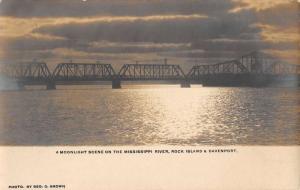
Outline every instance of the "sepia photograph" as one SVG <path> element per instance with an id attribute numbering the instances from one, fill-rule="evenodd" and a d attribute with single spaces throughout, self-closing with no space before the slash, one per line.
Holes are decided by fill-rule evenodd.
<path id="1" fill-rule="evenodd" d="M 101 145 L 105 146 L 142 145 L 189 145 L 193 146 L 204 145 L 300 145 L 299 102 L 300 98 L 299 81 L 300 72 L 299 55 L 299 2 L 292 0 L 184 0 L 110 0 L 2 0 L 0 6 L 0 146 L 78 146 Z"/>
<path id="2" fill-rule="evenodd" d="M 300 0 L 0 0 L 0 190 L 61 190 L 122 190 L 127 189 L 142 190 L 300 190 L 300 55 L 299 48 Z"/>

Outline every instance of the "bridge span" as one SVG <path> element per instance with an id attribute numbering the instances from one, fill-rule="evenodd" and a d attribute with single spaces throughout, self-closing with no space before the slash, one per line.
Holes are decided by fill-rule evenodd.
<path id="1" fill-rule="evenodd" d="M 180 84 L 184 88 L 188 88 L 192 84 L 201 84 L 205 86 L 265 86 L 276 83 L 280 83 L 283 81 L 293 80 L 299 82 L 300 66 L 295 64 L 290 64 L 282 63 L 272 57 L 262 53 L 257 52 L 253 52 L 236 59 L 214 64 L 206 64 L 194 65 L 186 75 L 179 65 L 167 64 L 166 58 L 163 63 L 153 64 L 155 63 L 145 63 L 126 64 L 122 66 L 118 73 L 115 71 L 111 64 L 93 63 L 59 63 L 51 73 L 46 63 L 40 62 L 34 62 L 7 64 L 2 64 L 0 70 L 0 74 L 5 76 L 17 83 L 21 90 L 27 85 L 46 85 L 47 89 L 56 89 L 56 85 L 92 84 L 102 82 L 111 82 L 113 88 L 121 88 L 121 81 L 156 81 Z"/>
<path id="2" fill-rule="evenodd" d="M 258 52 L 251 52 L 250 54 L 244 55 L 238 59 L 207 65 L 199 65 L 193 66 L 187 75 L 188 80 L 195 83 L 199 82 L 206 86 L 264 86 L 272 84 L 277 84 L 291 80 L 300 81 L 296 78 L 299 78 L 300 70 L 300 65 L 292 64 L 282 63 L 275 59 L 271 56 Z"/>

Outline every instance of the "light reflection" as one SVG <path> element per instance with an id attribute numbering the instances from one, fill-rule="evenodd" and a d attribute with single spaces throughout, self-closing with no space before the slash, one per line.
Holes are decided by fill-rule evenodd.
<path id="1" fill-rule="evenodd" d="M 66 89 L 59 89 L 54 91 L 36 90 L 13 92 L 1 92 L 0 96 L 1 112 L 1 118 L 7 118 L 0 123 L 0 144 L 39 145 L 149 145 L 162 144 L 185 145 L 232 145 L 237 144 L 241 145 L 264 144 L 298 144 L 300 132 L 299 127 L 299 89 L 263 88 L 221 88 L 192 86 L 188 89 L 183 89 L 176 85 L 124 85 L 122 89 L 113 89 L 96 86 L 92 89 L 87 90 L 86 87 L 70 87 Z"/>
<path id="2" fill-rule="evenodd" d="M 205 104 L 206 100 L 201 98 L 205 96 L 208 97 L 211 92 L 206 92 L 200 96 L 198 95 L 199 91 L 198 89 L 185 89 L 175 88 L 173 89 L 167 89 L 163 92 L 159 91 L 153 91 L 152 95 L 158 97 L 160 109 L 162 113 L 160 118 L 161 126 L 158 130 L 158 134 L 161 138 L 170 139 L 190 139 L 195 137 L 207 129 L 205 126 L 198 122 L 198 117 L 204 116 L 206 109 L 212 109 L 213 104 Z M 204 105 L 201 107 L 198 105 Z"/>

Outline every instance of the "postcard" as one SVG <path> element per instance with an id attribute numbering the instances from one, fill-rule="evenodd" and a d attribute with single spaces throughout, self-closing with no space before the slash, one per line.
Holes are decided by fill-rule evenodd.
<path id="1" fill-rule="evenodd" d="M 300 190 L 300 122 L 299 1 L 295 0 L 21 0 L 0 0 L 0 190 L 13 189 L 66 189 L 70 190 L 135 189 L 143 190 L 162 189 L 260 189 Z"/>

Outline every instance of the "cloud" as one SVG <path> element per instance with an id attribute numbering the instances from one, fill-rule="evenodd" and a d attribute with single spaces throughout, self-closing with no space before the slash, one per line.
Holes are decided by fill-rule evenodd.
<path id="1" fill-rule="evenodd" d="M 261 10 L 269 9 L 274 7 L 279 6 L 283 4 L 297 3 L 297 0 L 234 0 L 232 1 L 240 3 L 240 5 L 235 7 L 236 8 L 230 11 L 238 11 L 248 9 L 254 9 L 258 11 L 263 11 Z"/>
<path id="2" fill-rule="evenodd" d="M 45 50 L 52 49 L 60 47 L 66 47 L 72 45 L 67 40 L 61 39 L 42 38 L 38 36 L 39 37 L 32 35 L 27 35 L 29 36 L 16 37 L 0 38 L 1 48 L 2 50 L 11 51 L 21 51 L 40 50 Z"/>
<path id="3" fill-rule="evenodd" d="M 297 44 L 296 43 L 284 42 L 267 42 L 260 40 L 239 40 L 223 39 L 220 39 L 216 40 L 207 40 L 199 41 L 195 43 L 193 43 L 192 48 L 197 49 L 202 49 L 208 51 L 222 51 L 226 50 L 226 51 L 247 52 L 257 50 L 257 51 L 266 49 L 287 50 L 293 50 L 297 48 Z"/>
<path id="4" fill-rule="evenodd" d="M 23 17 L 80 17 L 101 16 L 105 15 L 114 16 L 144 16 L 166 14 L 217 14 L 225 12 L 231 9 L 237 4 L 242 4 L 235 2 L 235 3 L 230 0 L 183 0 L 163 0 L 165 1 L 157 0 L 89 0 L 85 2 L 78 0 L 21 0 L 3 0 L 0 10 L 0 15 L 4 16 Z"/>
<path id="5" fill-rule="evenodd" d="M 190 44 L 168 43 L 116 43 L 104 41 L 100 41 L 102 42 L 91 42 L 87 48 L 84 47 L 80 48 L 75 47 L 75 49 L 82 50 L 80 51 L 92 52 L 97 53 L 95 52 L 110 53 L 142 53 L 157 52 L 155 53 L 171 51 L 189 50 L 190 48 Z"/>
<path id="6" fill-rule="evenodd" d="M 0 55 L 9 55 L 13 58 L 17 53 L 20 57 L 24 56 L 51 57 L 97 57 L 97 55 L 104 55 L 108 57 L 118 54 L 118 56 L 143 55 L 149 55 L 197 57 L 231 57 L 241 53 L 256 50 L 268 51 L 283 57 L 294 56 L 299 44 L 298 20 L 299 2 L 276 0 L 271 1 L 249 0 L 159 0 L 90 0 L 86 2 L 69 0 L 3 0 L 0 9 L 0 43 L 4 45 L 0 49 Z"/>
<path id="7" fill-rule="evenodd" d="M 257 12 L 257 18 L 260 23 L 262 23 L 266 24 L 283 28 L 294 26 L 298 26 L 299 22 L 299 11 L 300 3 L 295 2 L 297 1 L 289 2 L 287 0 L 287 3 L 281 4 L 279 4 L 276 6 L 266 9 Z"/>
<path id="8" fill-rule="evenodd" d="M 259 28 L 252 26 L 252 19 L 243 20 L 239 18 L 244 15 L 239 13 L 239 17 L 234 14 L 229 14 L 225 15 L 221 18 L 207 17 L 196 17 L 192 15 L 183 17 L 179 16 L 175 16 L 164 19 L 146 19 L 142 17 L 138 19 L 103 21 L 93 21 L 86 23 L 78 23 L 59 24 L 43 26 L 32 31 L 38 33 L 61 37 L 69 39 L 88 41 L 100 41 L 123 42 L 143 42 L 166 43 L 189 43 L 201 39 L 224 38 L 222 37 L 233 38 L 242 38 L 243 36 L 254 34 L 260 32 Z"/>

